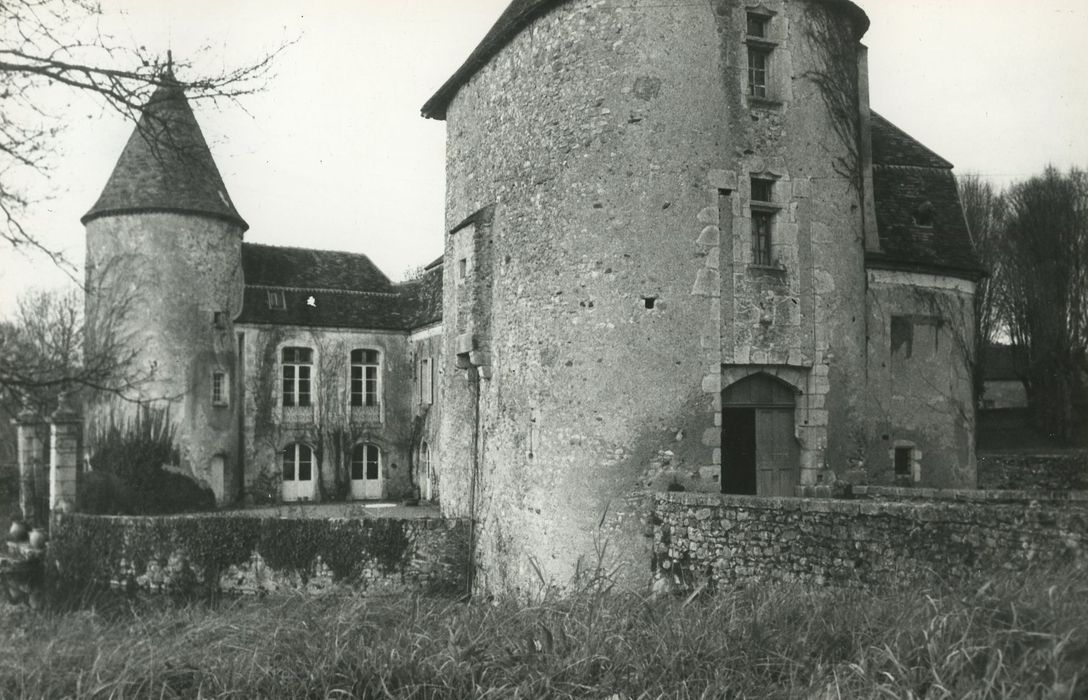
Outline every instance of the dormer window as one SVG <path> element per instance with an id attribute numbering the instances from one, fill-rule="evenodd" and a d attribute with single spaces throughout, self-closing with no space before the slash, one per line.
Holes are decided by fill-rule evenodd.
<path id="1" fill-rule="evenodd" d="M 285 296 L 283 291 L 268 291 L 267 294 L 268 308 L 274 310 L 286 310 Z"/>
<path id="2" fill-rule="evenodd" d="M 921 203 L 915 210 L 912 215 L 912 224 L 918 227 L 929 228 L 933 226 L 936 211 L 934 205 L 928 200 Z"/>

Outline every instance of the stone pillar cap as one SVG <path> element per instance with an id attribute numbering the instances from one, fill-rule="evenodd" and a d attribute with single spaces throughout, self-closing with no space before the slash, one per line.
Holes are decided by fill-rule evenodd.
<path id="1" fill-rule="evenodd" d="M 68 391 L 64 391 L 58 397 L 58 408 L 51 414 L 50 419 L 51 423 L 68 422 L 79 422 L 81 419 L 79 413 L 70 405 L 70 395 Z"/>
<path id="2" fill-rule="evenodd" d="M 29 425 L 40 424 L 44 422 L 41 416 L 35 411 L 28 407 L 20 411 L 15 418 L 11 419 L 11 423 L 17 425 Z"/>

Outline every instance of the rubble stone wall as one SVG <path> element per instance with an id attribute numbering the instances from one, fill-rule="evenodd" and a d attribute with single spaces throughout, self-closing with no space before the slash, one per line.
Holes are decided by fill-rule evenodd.
<path id="1" fill-rule="evenodd" d="M 1083 450 L 1049 455 L 1001 454 L 980 455 L 978 462 L 978 480 L 980 488 L 989 489 L 1070 490 L 1088 490 L 1088 451 Z"/>
<path id="2" fill-rule="evenodd" d="M 1088 561 L 1088 503 L 1082 500 L 1001 502 L 971 501 L 887 501 L 749 497 L 688 493 L 663 493 L 655 495 L 654 556 L 655 586 L 720 586 L 746 580 L 800 582 L 855 587 L 890 585 L 901 586 L 924 577 L 959 578 L 1000 570 L 1020 570 L 1053 564 Z"/>
<path id="3" fill-rule="evenodd" d="M 299 519 L 250 517 L 238 515 L 194 515 L 163 517 L 124 517 L 72 514 L 54 517 L 49 548 L 49 568 L 63 583 L 189 594 L 229 593 L 242 594 L 333 591 L 364 594 L 419 592 L 434 593 L 460 593 L 465 590 L 468 555 L 468 521 L 433 518 L 407 519 Z"/>

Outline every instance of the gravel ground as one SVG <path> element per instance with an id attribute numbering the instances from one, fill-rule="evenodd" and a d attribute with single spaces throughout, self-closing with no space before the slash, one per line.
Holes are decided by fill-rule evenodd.
<path id="1" fill-rule="evenodd" d="M 241 515 L 257 517 L 310 518 L 320 519 L 343 518 L 395 518 L 399 519 L 432 518 L 441 517 L 439 508 L 434 505 L 405 506 L 398 502 L 340 502 L 336 503 L 308 503 L 222 510 L 216 511 L 216 515 Z"/>

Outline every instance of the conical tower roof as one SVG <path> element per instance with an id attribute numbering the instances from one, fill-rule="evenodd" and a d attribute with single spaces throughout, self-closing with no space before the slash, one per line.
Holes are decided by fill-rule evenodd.
<path id="1" fill-rule="evenodd" d="M 162 84 L 151 96 L 99 199 L 80 221 L 85 224 L 100 216 L 145 212 L 165 212 L 195 214 L 227 220 L 246 230 L 248 226 L 234 207 L 182 87 L 166 72 Z"/>

